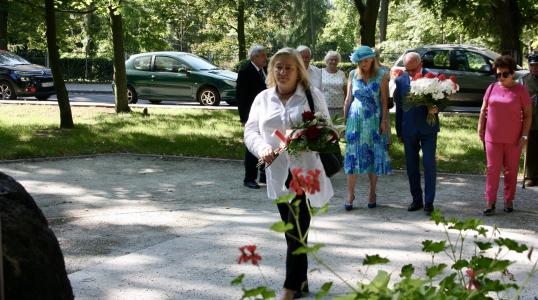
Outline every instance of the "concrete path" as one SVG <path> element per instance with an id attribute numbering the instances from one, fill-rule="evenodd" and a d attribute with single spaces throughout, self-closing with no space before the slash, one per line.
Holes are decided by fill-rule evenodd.
<path id="1" fill-rule="evenodd" d="M 253 190 L 242 187 L 243 167 L 240 161 L 121 155 L 111 155 L 84 158 L 42 161 L 0 162 L 0 170 L 18 179 L 34 197 L 48 219 L 61 244 L 71 282 L 77 299 L 240 299 L 241 288 L 230 286 L 230 281 L 241 273 L 246 273 L 245 283 L 249 287 L 266 285 L 279 292 L 284 278 L 285 243 L 283 236 L 268 229 L 279 217 L 275 206 L 266 198 L 265 189 Z M 355 282 L 365 275 L 372 279 L 377 269 L 389 270 L 397 280 L 400 267 L 411 262 L 422 276 L 432 257 L 421 252 L 421 241 L 426 239 L 439 240 L 445 238 L 444 232 L 420 212 L 411 213 L 405 210 L 410 200 L 405 173 L 397 171 L 392 175 L 379 178 L 378 208 L 366 209 L 366 177 L 359 178 L 356 209 L 346 213 L 342 207 L 345 191 L 345 178 L 343 174 L 335 175 L 333 183 L 337 194 L 330 204 L 330 212 L 313 220 L 309 241 L 328 244 L 319 254 L 347 280 Z M 483 208 L 484 177 L 440 174 L 438 178 L 438 196 L 435 204 L 446 216 L 462 218 L 481 218 L 490 229 L 496 223 L 500 228 L 502 235 L 538 247 L 538 188 L 518 189 L 514 214 L 506 214 L 501 209 L 495 216 L 487 218 L 480 216 Z M 346 292 L 346 286 L 310 259 L 310 288 L 316 292 L 325 281 L 335 281 L 332 295 Z M 263 259 L 259 270 L 253 265 L 237 265 L 238 247 L 255 243 Z M 392 260 L 390 265 L 369 270 L 361 266 L 364 255 L 377 253 Z M 507 255 L 516 262 L 510 270 L 520 281 L 530 268 L 524 255 Z M 533 299 L 538 293 L 538 278 L 533 278 L 521 299 Z M 443 255 L 437 262 L 449 262 Z M 263 282 L 260 269 L 267 281 Z"/>

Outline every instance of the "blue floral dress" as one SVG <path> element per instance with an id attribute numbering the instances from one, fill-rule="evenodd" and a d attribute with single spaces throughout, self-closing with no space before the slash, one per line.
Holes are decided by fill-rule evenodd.
<path id="1" fill-rule="evenodd" d="M 355 71 L 351 71 L 353 99 L 349 108 L 346 120 L 346 142 L 344 170 L 346 174 L 358 174 L 373 173 L 377 175 L 390 174 L 392 170 L 388 149 L 387 135 L 380 133 L 380 125 L 382 113 L 382 103 L 380 97 L 381 93 L 380 89 L 384 71 L 380 69 L 376 78 L 372 78 L 366 83 L 361 79 L 355 78 Z"/>

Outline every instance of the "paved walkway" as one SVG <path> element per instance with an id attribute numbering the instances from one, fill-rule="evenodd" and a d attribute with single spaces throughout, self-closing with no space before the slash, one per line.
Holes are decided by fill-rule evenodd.
<path id="1" fill-rule="evenodd" d="M 256 244 L 262 257 L 261 269 L 271 288 L 280 291 L 284 273 L 285 242 L 281 235 L 270 231 L 268 227 L 279 218 L 276 208 L 266 197 L 265 190 L 250 190 L 242 186 L 242 162 L 226 160 L 177 158 L 173 159 L 149 156 L 111 155 L 84 158 L 44 161 L 0 162 L 0 170 L 18 179 L 34 197 L 48 219 L 59 240 L 64 253 L 70 279 L 77 299 L 240 299 L 240 288 L 230 286 L 229 281 L 244 272 L 248 288 L 264 284 L 258 269 L 251 265 L 239 265 L 235 262 L 239 254 L 238 247 L 247 244 Z M 336 175 L 333 182 L 337 194 L 330 204 L 330 213 L 313 219 L 310 241 L 327 243 L 319 254 L 346 279 L 354 282 L 366 274 L 371 279 L 377 267 L 367 271 L 361 265 L 365 254 L 379 254 L 392 260 L 391 264 L 381 268 L 393 272 L 393 278 L 398 278 L 399 270 L 404 264 L 413 263 L 422 275 L 431 257 L 421 252 L 421 241 L 427 239 L 438 240 L 444 238 L 444 232 L 420 212 L 408 213 L 405 208 L 410 200 L 405 173 L 396 172 L 392 176 L 380 177 L 378 195 L 379 208 L 366 209 L 366 177 L 359 178 L 357 209 L 346 213 L 342 207 L 345 190 L 345 178 L 343 174 Z M 538 247 L 538 188 L 517 189 L 516 213 L 508 214 L 501 211 L 493 217 L 483 218 L 480 214 L 483 207 L 484 176 L 440 174 L 438 178 L 438 193 L 436 205 L 446 216 L 462 218 L 479 217 L 488 228 L 497 223 L 503 235 Z M 345 292 L 347 288 L 334 277 L 311 260 L 310 287 L 316 292 L 325 281 L 334 281 L 333 295 Z M 516 261 L 511 270 L 519 280 L 530 269 L 524 255 L 508 255 Z M 534 278 L 521 299 L 531 299 L 538 294 L 538 278 Z M 437 262 L 449 262 L 443 257 Z"/>
<path id="2" fill-rule="evenodd" d="M 74 93 L 92 93 L 109 94 L 113 93 L 112 84 L 113 83 L 107 84 L 90 84 L 70 83 L 66 83 L 66 88 L 69 92 Z"/>

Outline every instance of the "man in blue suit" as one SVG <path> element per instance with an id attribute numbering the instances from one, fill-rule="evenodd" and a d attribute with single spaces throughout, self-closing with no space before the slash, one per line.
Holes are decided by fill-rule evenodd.
<path id="1" fill-rule="evenodd" d="M 404 64 L 406 71 L 399 77 L 395 81 L 396 85 L 396 89 L 394 93 L 394 98 L 396 105 L 396 127 L 397 135 L 404 145 L 405 156 L 407 173 L 410 186 L 410 190 L 413 200 L 409 206 L 407 211 L 416 211 L 424 208 L 424 212 L 429 216 L 434 209 L 433 205 L 436 189 L 436 160 L 435 156 L 436 150 L 437 135 L 439 131 L 439 122 L 432 126 L 427 123 L 428 108 L 424 106 L 418 106 L 402 109 L 410 90 L 410 82 L 417 73 L 427 74 L 426 70 L 423 69 L 420 54 L 411 51 L 404 56 Z M 422 150 L 425 183 L 424 196 L 421 186 L 420 161 L 419 151 Z M 438 113 L 438 108 L 432 108 L 431 113 Z"/>

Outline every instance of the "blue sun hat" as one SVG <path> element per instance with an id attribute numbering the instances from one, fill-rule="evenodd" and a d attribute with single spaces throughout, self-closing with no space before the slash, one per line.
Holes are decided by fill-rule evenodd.
<path id="1" fill-rule="evenodd" d="M 362 60 L 368 58 L 375 57 L 375 53 L 374 52 L 370 47 L 363 45 L 360 46 L 360 47 L 355 50 L 354 51 L 350 57 L 351 62 L 355 63 L 359 63 Z"/>

